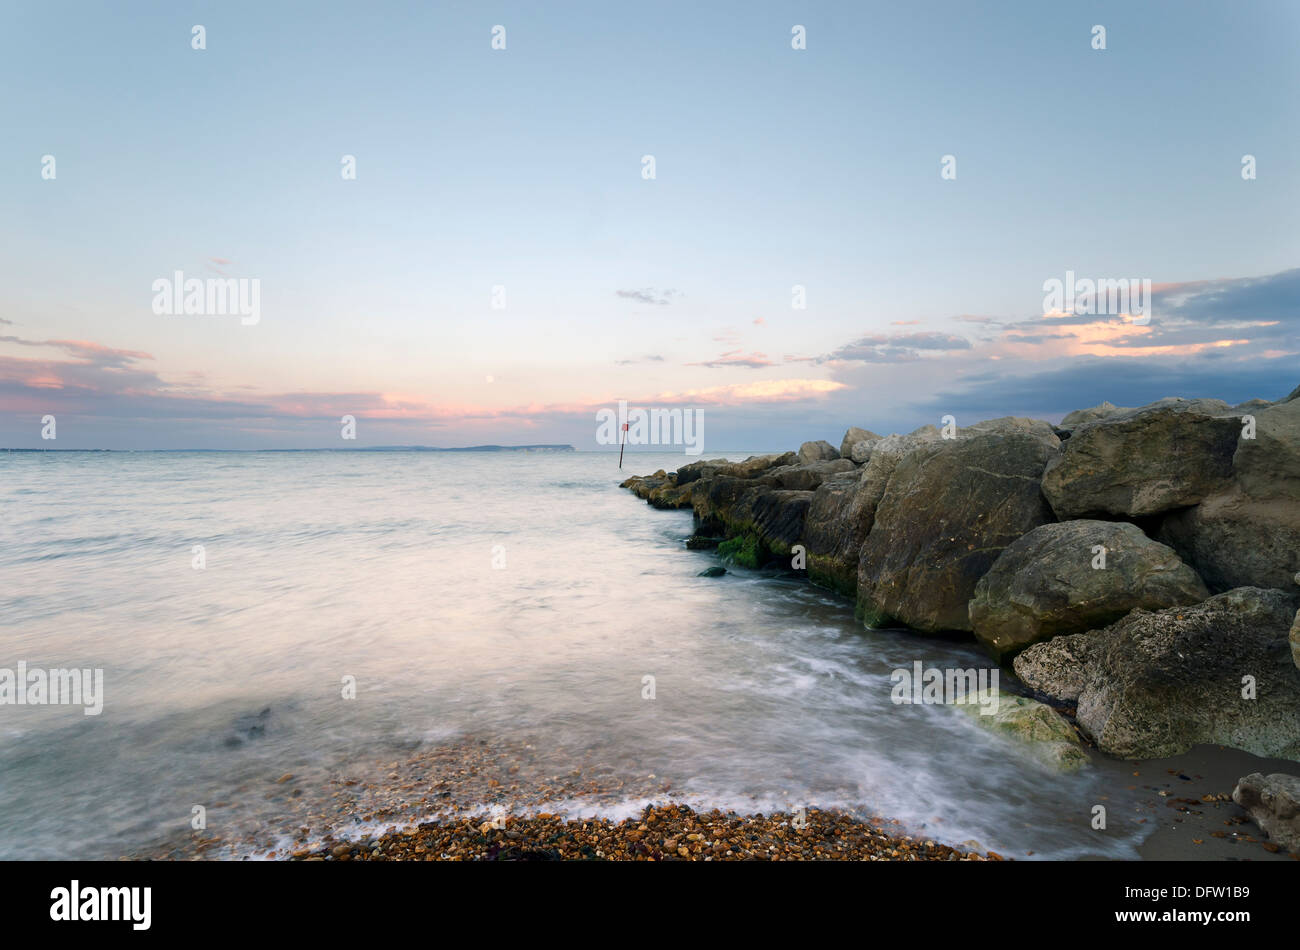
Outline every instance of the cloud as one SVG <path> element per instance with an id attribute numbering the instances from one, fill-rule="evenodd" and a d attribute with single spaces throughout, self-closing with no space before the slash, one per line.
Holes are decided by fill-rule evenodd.
<path id="1" fill-rule="evenodd" d="M 666 289 L 658 291 L 653 288 L 646 288 L 633 290 L 615 290 L 616 296 L 642 303 L 659 306 L 667 306 L 673 298 L 683 296 L 682 292 L 675 289 Z"/>
<path id="2" fill-rule="evenodd" d="M 932 351 L 939 352 L 971 349 L 971 342 L 963 337 L 936 332 L 924 332 L 907 334 L 873 335 L 864 336 L 818 359 L 818 362 L 852 361 L 859 362 L 890 362 L 920 359 L 919 351 Z"/>
<path id="3" fill-rule="evenodd" d="M 652 401 L 671 403 L 711 404 L 723 406 L 750 403 L 772 403 L 804 400 L 823 396 L 847 388 L 845 384 L 833 380 L 815 379 L 783 379 L 688 390 L 677 392 L 664 392 L 656 395 Z"/>
<path id="4" fill-rule="evenodd" d="M 755 352 L 746 355 L 740 350 L 735 350 L 723 354 L 713 360 L 701 362 L 687 363 L 688 366 L 698 366 L 710 368 L 722 368 L 738 366 L 748 368 L 762 368 L 777 365 L 764 354 Z"/>
<path id="5" fill-rule="evenodd" d="M 615 361 L 615 365 L 630 365 L 647 362 L 663 362 L 665 357 L 658 355 L 647 355 L 636 359 L 627 359 Z"/>

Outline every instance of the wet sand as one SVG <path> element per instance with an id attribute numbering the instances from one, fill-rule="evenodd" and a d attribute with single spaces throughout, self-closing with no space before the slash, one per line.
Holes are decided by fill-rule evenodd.
<path id="1" fill-rule="evenodd" d="M 176 835 L 163 846 L 122 857 L 159 859 L 424 860 L 674 859 L 711 860 L 1003 860 L 1022 856 L 985 851 L 977 842 L 936 841 L 928 833 L 863 810 L 811 809 L 799 814 L 796 803 L 764 815 L 724 812 L 681 801 L 672 776 L 647 773 L 629 777 L 582 753 L 558 748 L 542 752 L 538 743 L 461 739 L 339 776 L 269 776 L 263 786 L 239 791 L 273 803 L 281 813 L 269 822 L 263 812 L 241 820 L 239 800 L 216 804 L 207 829 Z M 1151 832 L 1138 850 L 1143 860 L 1289 860 L 1293 856 L 1271 844 L 1230 796 L 1238 778 L 1254 771 L 1298 773 L 1300 764 L 1205 745 L 1179 757 L 1131 763 L 1131 781 L 1103 798 L 1112 824 L 1150 824 Z"/>

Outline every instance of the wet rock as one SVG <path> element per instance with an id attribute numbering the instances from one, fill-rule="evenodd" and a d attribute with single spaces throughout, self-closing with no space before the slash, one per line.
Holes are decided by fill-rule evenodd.
<path id="1" fill-rule="evenodd" d="M 731 508 L 728 515 L 728 529 L 735 534 L 753 533 L 770 553 L 783 556 L 789 555 L 794 544 L 798 543 L 802 535 L 806 516 L 813 495 L 811 491 L 786 490 L 757 488 L 743 495 Z"/>
<path id="2" fill-rule="evenodd" d="M 1179 754 L 1200 743 L 1220 744 L 1262 755 L 1300 759 L 1300 675 L 1287 644 L 1288 630 L 1297 608 L 1295 598 L 1281 591 L 1246 587 L 1220 594 L 1196 605 L 1151 612 L 1138 609 L 1102 630 L 1064 636 L 1030 646 L 1012 662 L 1016 673 L 1030 687 L 1056 699 L 1077 704 L 1077 722 L 1104 752 L 1125 758 L 1159 758 Z"/>
<path id="3" fill-rule="evenodd" d="M 829 461 L 840 458 L 840 453 L 829 443 L 823 440 L 804 442 L 799 449 L 798 455 L 801 462 Z"/>
<path id="4" fill-rule="evenodd" d="M 1119 619 L 1135 608 L 1151 610 L 1198 603 L 1211 595 L 1201 580 L 1169 547 L 1151 540 L 1136 526 L 1125 522 L 1077 520 L 1041 525 L 1007 546 L 979 582 L 969 606 L 969 618 L 977 639 L 997 657 L 1004 658 L 1036 642 L 1056 636 L 1100 628 Z M 1104 549 L 1104 567 L 1099 559 L 1098 548 Z"/>
<path id="5" fill-rule="evenodd" d="M 716 548 L 724 539 L 720 537 L 706 537 L 697 535 L 693 535 L 685 540 L 685 547 L 689 550 L 707 550 Z"/>
<path id="6" fill-rule="evenodd" d="M 1136 410 L 1121 410 L 1074 429 L 1060 456 L 1050 461 L 1042 477 L 1042 489 L 1059 519 L 1114 516 L 1130 518 L 1153 515 L 1199 502 L 1228 485 L 1241 427 L 1230 406 L 1217 400 L 1167 399 Z"/>
<path id="7" fill-rule="evenodd" d="M 721 566 L 712 566 L 698 573 L 697 576 L 710 578 L 719 577 L 725 575 L 727 572 L 726 568 Z"/>
<path id="8" fill-rule="evenodd" d="M 652 491 L 664 487 L 670 487 L 676 484 L 675 479 L 669 476 L 662 468 L 650 476 L 633 476 L 620 483 L 620 487 L 631 490 L 637 497 L 644 500 L 648 499 Z"/>
<path id="9" fill-rule="evenodd" d="M 971 630 L 968 606 L 977 584 L 1005 547 L 1038 525 L 1054 520 L 1040 489 L 1041 472 L 1048 461 L 1059 452 L 1060 441 L 1044 422 L 1045 432 L 1013 426 L 961 432 L 958 438 L 917 444 L 898 459 L 875 509 L 873 523 L 860 551 L 857 594 L 859 613 L 868 627 L 899 621 L 921 631 Z M 874 480 L 886 466 L 885 439 L 878 443 L 863 476 L 864 503 L 878 487 Z"/>
<path id="10" fill-rule="evenodd" d="M 805 520 L 803 539 L 807 552 L 807 571 L 812 582 L 850 596 L 856 593 L 858 559 L 861 545 L 871 524 L 857 503 L 862 474 L 856 470 L 835 475 L 825 481 L 813 494 Z M 868 514 L 874 514 L 874 506 Z"/>
<path id="11" fill-rule="evenodd" d="M 1270 839 L 1294 854 L 1300 854 L 1300 777 L 1281 773 L 1270 774 L 1266 777 L 1260 773 L 1253 773 L 1240 779 L 1232 794 L 1233 800 L 1249 814 L 1251 818 Z"/>
<path id="12" fill-rule="evenodd" d="M 1042 702 L 1008 693 L 993 687 L 967 697 L 969 701 L 955 706 L 971 715 L 980 726 L 1012 739 L 1043 764 L 1060 771 L 1073 772 L 1088 764 L 1089 759 L 1075 730 L 1058 712 Z"/>
<path id="13" fill-rule="evenodd" d="M 691 507 L 692 491 L 691 485 L 678 486 L 673 479 L 653 489 L 647 494 L 647 501 L 652 507 L 666 510 Z"/>
<path id="14" fill-rule="evenodd" d="M 728 528 L 732 506 L 745 494 L 755 489 L 756 485 L 753 480 L 729 476 L 717 476 L 692 482 L 692 507 L 694 511 L 697 534 L 708 536 L 724 536 L 730 533 Z"/>

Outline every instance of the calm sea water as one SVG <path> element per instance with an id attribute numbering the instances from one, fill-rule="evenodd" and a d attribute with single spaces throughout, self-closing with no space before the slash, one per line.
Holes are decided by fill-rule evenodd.
<path id="1" fill-rule="evenodd" d="M 692 514 L 655 511 L 616 486 L 623 476 L 681 465 L 682 455 L 630 455 L 621 475 L 610 454 L 258 453 L 0 453 L 0 666 L 103 668 L 104 713 L 89 718 L 77 707 L 0 706 L 0 858 L 116 857 L 189 828 L 192 804 L 228 801 L 284 772 L 316 777 L 463 736 L 582 750 L 628 774 L 673 775 L 680 800 L 748 811 L 815 805 L 862 805 L 953 843 L 970 838 L 1010 854 L 1133 856 L 1139 829 L 1115 820 L 1104 837 L 1088 829 L 1089 806 L 1118 782 L 1124 768 L 1100 759 L 1078 777 L 1057 776 L 951 707 L 893 705 L 889 672 L 918 660 L 941 667 L 987 666 L 987 659 L 965 644 L 860 629 L 849 602 L 781 573 L 735 570 L 719 580 L 696 577 L 716 556 L 682 549 Z M 265 795 L 244 795 L 242 820 L 276 822 Z M 605 802 L 589 810 L 631 811 L 639 802 Z M 340 698 L 344 676 L 356 677 L 357 699 Z M 655 699 L 642 699 L 644 676 L 655 676 Z M 204 546 L 206 568 L 193 569 L 194 545 Z"/>

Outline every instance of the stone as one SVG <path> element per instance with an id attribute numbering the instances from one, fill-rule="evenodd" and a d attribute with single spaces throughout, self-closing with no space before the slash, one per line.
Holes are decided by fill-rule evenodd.
<path id="1" fill-rule="evenodd" d="M 1156 538 L 1172 547 L 1200 573 L 1212 590 L 1220 591 L 1240 586 L 1290 588 L 1290 579 L 1300 567 L 1300 401 L 1290 401 L 1254 412 L 1254 438 L 1245 438 L 1245 427 L 1238 415 L 1231 421 L 1238 438 L 1232 461 L 1233 480 L 1230 485 L 1201 501 L 1198 505 L 1165 515 L 1156 531 Z"/>
<path id="2" fill-rule="evenodd" d="M 868 430 L 856 427 L 850 427 L 846 432 L 841 442 L 839 454 L 843 458 L 850 458 L 852 447 L 860 442 L 877 440 L 881 437 Z"/>
<path id="3" fill-rule="evenodd" d="M 1117 413 L 1129 411 L 1116 406 L 1107 401 L 1097 406 L 1068 413 L 1061 421 L 1060 427 L 1069 430 L 1083 424 L 1100 420 Z"/>
<path id="4" fill-rule="evenodd" d="M 1230 406 L 1217 400 L 1163 400 L 1148 406 L 1114 413 L 1074 428 L 1061 454 L 1046 466 L 1041 487 L 1058 519 L 1116 516 L 1131 518 L 1153 515 L 1197 503 L 1229 485 L 1241 427 Z"/>
<path id="5" fill-rule="evenodd" d="M 1213 597 L 1199 604 L 1150 612 L 1138 609 L 1101 630 L 1061 636 L 1030 646 L 1013 660 L 1013 669 L 1027 686 L 1059 701 L 1077 703 L 1077 721 L 1103 752 L 1124 758 L 1161 758 L 1180 754 L 1201 743 L 1225 745 L 1260 755 L 1300 759 L 1300 673 L 1288 650 L 1288 630 L 1297 608 L 1296 597 L 1278 590 L 1243 587 Z"/>
<path id="6" fill-rule="evenodd" d="M 1249 814 L 1251 818 L 1270 839 L 1294 854 L 1300 854 L 1300 777 L 1281 773 L 1273 773 L 1266 777 L 1261 773 L 1253 773 L 1240 779 L 1232 793 L 1233 800 Z"/>
<path id="7" fill-rule="evenodd" d="M 1034 528 L 1054 519 L 1040 489 L 1043 466 L 1060 451 L 1060 441 L 1045 422 L 1046 432 L 1017 429 L 964 430 L 954 439 L 915 443 L 896 462 L 874 511 L 873 522 L 860 551 L 857 595 L 859 615 L 868 626 L 882 626 L 896 621 L 925 632 L 972 630 L 968 608 L 976 586 L 1006 546 Z M 879 442 L 863 475 L 864 503 L 869 503 L 879 475 L 888 465 L 887 439 Z"/>
<path id="8" fill-rule="evenodd" d="M 869 460 L 876 444 L 879 440 L 864 440 L 854 444 L 851 448 L 849 458 L 857 465 L 865 465 Z"/>
<path id="9" fill-rule="evenodd" d="M 790 555 L 792 546 L 799 542 L 802 535 L 805 519 L 814 492 L 807 491 L 755 488 L 743 495 L 731 508 L 728 515 L 728 531 L 735 534 L 753 533 L 770 553 L 783 556 Z"/>
<path id="10" fill-rule="evenodd" d="M 827 461 L 839 458 L 839 452 L 834 447 L 824 440 L 804 442 L 799 449 L 798 456 L 801 462 Z"/>
<path id="11" fill-rule="evenodd" d="M 1043 764 L 1060 771 L 1073 772 L 1088 764 L 1089 759 L 1076 732 L 1064 717 L 1045 703 L 991 687 L 975 694 L 967 703 L 955 704 L 955 708 L 965 711 L 981 726 L 1012 739 Z M 988 714 L 982 710 L 992 707 L 990 701 L 996 693 L 996 710 Z"/>
<path id="12" fill-rule="evenodd" d="M 726 568 L 721 566 L 712 566 L 698 573 L 697 576 L 711 578 L 723 576 L 727 573 Z"/>
<path id="13" fill-rule="evenodd" d="M 811 491 L 816 489 L 829 477 L 847 472 L 857 472 L 857 468 L 850 459 L 839 459 L 810 462 L 770 469 L 763 476 L 763 480 L 774 487 L 786 489 Z"/>
<path id="14" fill-rule="evenodd" d="M 1300 669 L 1300 611 L 1298 611 L 1289 634 L 1289 642 L 1293 660 L 1298 669 Z"/>
<path id="15" fill-rule="evenodd" d="M 849 596 L 856 595 L 858 561 L 861 545 L 870 526 L 869 517 L 864 519 L 862 510 L 857 504 L 862 473 L 856 470 L 831 476 L 814 491 L 805 519 L 803 542 L 807 551 L 807 568 L 810 581 Z"/>
<path id="16" fill-rule="evenodd" d="M 1137 526 L 1124 522 L 1077 520 L 1038 526 L 1008 546 L 979 581 L 969 605 L 969 617 L 976 637 L 994 656 L 1003 659 L 1032 644 L 1059 635 L 1081 632 L 1106 626 L 1136 608 L 1151 610 L 1198 603 L 1211 596 L 1204 583 L 1172 548 L 1149 539 Z M 1100 555 L 1094 551 L 1104 547 L 1104 567 L 1098 567 Z"/>

